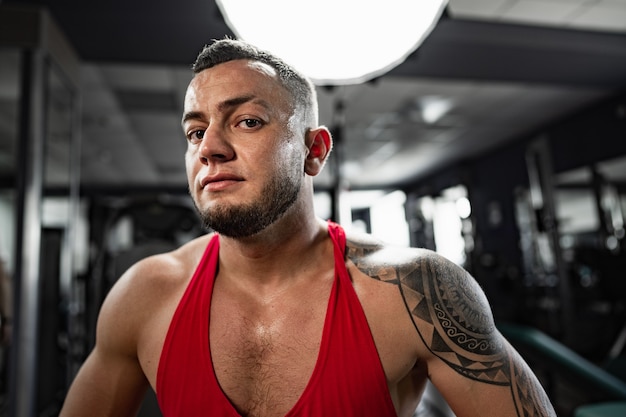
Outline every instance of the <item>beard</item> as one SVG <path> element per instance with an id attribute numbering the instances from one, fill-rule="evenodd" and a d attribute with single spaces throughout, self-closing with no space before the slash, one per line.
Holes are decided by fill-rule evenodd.
<path id="1" fill-rule="evenodd" d="M 233 206 L 221 205 L 202 211 L 194 201 L 204 227 L 231 238 L 243 238 L 252 236 L 260 232 L 278 220 L 296 201 L 300 192 L 302 177 L 295 175 L 291 177 L 287 176 L 280 178 L 276 177 L 263 189 L 260 199 L 252 203 Z"/>

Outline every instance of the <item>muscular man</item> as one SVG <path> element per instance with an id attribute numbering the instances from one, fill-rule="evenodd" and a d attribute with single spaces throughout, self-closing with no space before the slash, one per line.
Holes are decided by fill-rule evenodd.
<path id="1" fill-rule="evenodd" d="M 322 221 L 314 215 L 312 178 L 320 173 L 331 151 L 332 139 L 327 128 L 318 126 L 316 93 L 310 82 L 279 59 L 237 40 L 220 40 L 203 49 L 194 65 L 194 76 L 186 94 L 182 124 L 188 147 L 185 158 L 190 194 L 207 228 L 216 232 L 197 239 L 172 252 L 147 258 L 130 268 L 112 289 L 102 308 L 98 324 L 96 346 L 80 370 L 67 396 L 61 416 L 134 416 L 148 387 L 154 389 L 165 417 L 220 416 L 281 417 L 412 416 L 428 379 L 437 387 L 458 417 L 555 416 L 554 410 L 532 371 L 495 328 L 488 302 L 474 279 L 461 268 L 428 250 L 389 247 L 366 235 L 346 235 L 339 225 Z"/>

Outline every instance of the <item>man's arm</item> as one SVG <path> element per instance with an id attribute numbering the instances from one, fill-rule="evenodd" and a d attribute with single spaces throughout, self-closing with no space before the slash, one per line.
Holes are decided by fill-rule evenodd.
<path id="1" fill-rule="evenodd" d="M 431 251 L 411 249 L 400 255 L 396 249 L 384 248 L 375 242 L 359 242 L 349 241 L 348 246 L 348 255 L 358 268 L 369 276 L 398 286 L 415 327 L 427 351 L 424 358 L 427 364 L 430 379 L 447 401 L 457 416 L 556 416 L 555 412 L 538 380 L 523 359 L 496 329 L 487 299 L 476 281 L 462 268 Z"/>
<path id="2" fill-rule="evenodd" d="M 101 352 L 101 348 L 97 346 L 85 362 L 74 380 L 66 398 L 59 417 L 72 417 L 95 416 L 110 417 L 114 416 L 127 417 L 136 416 L 148 385 L 140 371 L 138 372 L 134 368 L 138 365 L 130 358 L 125 358 L 106 352 Z"/>
<path id="3" fill-rule="evenodd" d="M 82 417 L 86 416 L 103 417 L 115 416 L 130 417 L 137 414 L 148 385 L 137 357 L 137 333 L 135 303 L 131 303 L 134 291 L 129 289 L 130 276 L 125 276 L 116 284 L 108 295 L 101 309 L 97 326 L 96 345 L 76 376 L 66 397 L 60 417 Z"/>

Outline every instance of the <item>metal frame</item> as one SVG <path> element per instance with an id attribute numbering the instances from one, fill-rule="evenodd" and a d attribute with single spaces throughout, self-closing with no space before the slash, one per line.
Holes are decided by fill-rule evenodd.
<path id="1" fill-rule="evenodd" d="M 46 112 L 49 70 L 59 70 L 78 96 L 80 63 L 73 49 L 45 10 L 25 7 L 0 6 L 0 45 L 19 49 L 22 53 L 22 71 L 16 172 L 16 211 L 14 290 L 14 334 L 9 363 L 9 415 L 17 417 L 34 417 L 37 411 L 38 359 L 39 320 L 41 316 L 39 303 L 41 282 L 40 266 L 42 227 L 42 202 L 46 139 Z M 80 161 L 78 127 L 78 98 L 74 102 L 71 140 L 71 179 L 68 191 L 71 210 L 77 210 L 79 178 L 77 172 Z M 71 245 L 74 227 L 69 223 L 66 230 L 68 244 L 64 245 L 62 287 L 71 296 L 73 283 Z"/>

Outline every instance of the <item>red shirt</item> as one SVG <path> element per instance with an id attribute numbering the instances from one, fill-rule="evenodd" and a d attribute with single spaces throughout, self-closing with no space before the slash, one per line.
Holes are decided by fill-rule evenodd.
<path id="1" fill-rule="evenodd" d="M 329 222 L 329 233 L 334 243 L 335 277 L 329 300 L 318 359 L 311 377 L 300 398 L 285 417 L 343 417 L 396 416 L 383 369 L 364 312 L 355 292 L 344 261 L 345 237 L 343 229 L 337 224 Z M 157 378 L 157 398 L 164 417 L 241 417 L 221 389 L 213 368 L 209 344 L 209 320 L 210 304 L 219 250 L 219 236 L 212 238 L 198 267 L 175 312 L 162 349 Z"/>

